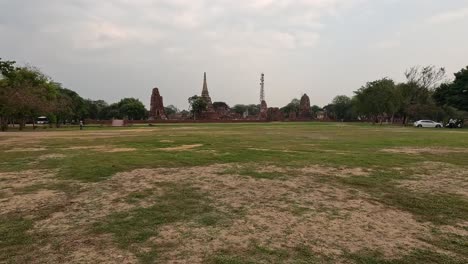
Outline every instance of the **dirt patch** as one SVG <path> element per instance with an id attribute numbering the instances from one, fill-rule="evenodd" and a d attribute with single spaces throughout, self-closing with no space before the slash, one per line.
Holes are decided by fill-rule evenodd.
<path id="1" fill-rule="evenodd" d="M 202 173 L 188 170 L 189 177 L 177 177 L 177 180 L 187 180 L 211 195 L 216 206 L 222 211 L 242 210 L 244 216 L 236 218 L 229 226 L 215 227 L 203 227 L 186 224 L 178 224 L 166 226 L 158 237 L 152 238 L 158 247 L 164 248 L 170 243 L 171 249 L 162 254 L 166 259 L 181 262 L 200 263 L 206 255 L 223 249 L 244 252 L 251 242 L 273 249 L 286 249 L 305 244 L 315 252 L 330 256 L 342 254 L 344 250 L 354 252 L 369 248 L 382 251 L 388 257 L 396 256 L 413 248 L 431 247 L 418 239 L 429 231 L 429 227 L 414 220 L 411 214 L 396 210 L 368 200 L 365 194 L 352 194 L 346 190 L 319 184 L 310 176 L 297 177 L 288 181 L 260 180 L 232 175 L 215 176 L 212 168 L 204 168 Z"/>
<path id="2" fill-rule="evenodd" d="M 415 179 L 401 181 L 399 185 L 410 190 L 443 193 L 449 193 L 462 195 L 468 198 L 468 169 L 446 163 L 438 162 L 424 162 L 413 167 L 418 168 L 414 172 Z"/>
<path id="3" fill-rule="evenodd" d="M 45 184 L 56 182 L 56 178 L 55 177 L 56 171 L 48 170 L 24 170 L 26 171 L 14 172 L 4 172 L 0 173 L 0 181 L 3 189 L 7 189 L 11 188 L 14 189 L 18 188 L 22 188 L 34 185 Z"/>
<path id="4" fill-rule="evenodd" d="M 233 250 L 244 253 L 252 243 L 275 249 L 288 249 L 303 244 L 314 252 L 330 256 L 340 255 L 345 251 L 354 252 L 365 249 L 381 250 L 388 257 L 398 256 L 415 248 L 427 248 L 431 247 L 418 239 L 424 236 L 430 236 L 430 226 L 415 221 L 411 214 L 394 209 L 373 201 L 366 194 L 320 183 L 315 176 L 327 174 L 365 174 L 364 170 L 349 168 L 332 168 L 313 166 L 295 171 L 296 175 L 285 180 L 261 179 L 222 173 L 234 166 L 220 164 L 211 166 L 167 169 L 140 169 L 129 172 L 118 173 L 108 180 L 96 183 L 80 183 L 81 192 L 67 200 L 55 192 L 43 192 L 39 194 L 49 200 L 64 199 L 67 204 L 44 219 L 35 223 L 35 230 L 48 232 L 62 246 L 66 262 L 100 262 L 107 255 L 111 262 L 135 262 L 135 257 L 129 252 L 116 249 L 112 242 L 112 237 L 98 237 L 87 235 L 86 231 L 95 223 L 112 213 L 130 210 L 137 207 L 148 207 L 154 203 L 154 198 L 142 199 L 137 203 L 130 203 L 124 199 L 131 193 L 149 190 L 156 194 L 162 191 L 165 183 L 189 184 L 210 195 L 213 205 L 221 212 L 231 215 L 229 223 L 212 226 L 203 226 L 190 222 L 180 222 L 162 227 L 158 236 L 151 238 L 145 245 L 154 244 L 158 250 L 158 260 L 174 263 L 201 263 L 209 256 L 219 250 Z M 258 172 L 287 171 L 294 170 L 272 166 L 257 167 Z M 49 249 L 50 257 L 56 253 L 53 249 Z M 28 208 L 26 203 L 20 203 L 21 207 Z M 30 196 L 30 201 L 37 196 Z"/>
<path id="5" fill-rule="evenodd" d="M 349 167 L 338 167 L 340 168 L 329 167 L 318 165 L 315 165 L 307 167 L 300 169 L 301 173 L 308 175 L 310 174 L 315 175 L 313 174 L 324 175 L 330 175 L 343 177 L 352 176 L 365 176 L 369 175 L 372 170 L 367 168 L 363 168 L 357 167 L 353 168 Z"/>
<path id="6" fill-rule="evenodd" d="M 468 149 L 464 148 L 437 148 L 433 147 L 429 148 L 430 147 L 422 148 L 400 147 L 399 148 L 395 148 L 383 149 L 380 151 L 391 153 L 410 154 L 414 155 L 419 154 L 442 154 L 461 153 L 468 153 Z"/>
<path id="7" fill-rule="evenodd" d="M 0 199 L 0 215 L 4 214 L 13 213 L 27 213 L 29 214 L 35 211 L 48 207 L 61 204 L 64 199 L 66 195 L 61 192 L 49 190 L 39 190 L 38 192 L 34 193 L 20 195 L 16 195 L 11 197 Z"/>
<path id="8" fill-rule="evenodd" d="M 192 144 L 190 145 L 183 145 L 175 147 L 161 148 L 157 149 L 159 150 L 168 151 L 180 151 L 189 150 L 203 146 L 203 144 Z"/>
<path id="9" fill-rule="evenodd" d="M 118 152 L 129 152 L 138 150 L 135 148 L 122 148 L 113 146 L 105 145 L 99 145 L 95 146 L 77 146 L 65 148 L 63 149 L 68 150 L 90 150 L 94 151 L 111 153 Z"/>
<path id="10" fill-rule="evenodd" d="M 46 148 L 42 147 L 39 147 L 35 148 L 15 148 L 8 150 L 4 151 L 7 152 L 32 152 L 43 151 L 47 150 Z"/>
<path id="11" fill-rule="evenodd" d="M 135 148 L 111 148 L 109 149 L 103 150 L 102 152 L 112 153 L 121 152 L 130 152 L 138 150 Z"/>
<path id="12" fill-rule="evenodd" d="M 172 140 L 160 140 L 161 143 L 174 143 L 174 141 Z"/>
<path id="13" fill-rule="evenodd" d="M 66 157 L 66 155 L 57 153 L 53 153 L 55 154 L 47 154 L 39 156 L 39 160 L 56 159 L 61 159 Z"/>

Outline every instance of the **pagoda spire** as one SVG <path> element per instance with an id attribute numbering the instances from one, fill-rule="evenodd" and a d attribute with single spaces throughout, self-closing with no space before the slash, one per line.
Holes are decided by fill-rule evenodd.
<path id="1" fill-rule="evenodd" d="M 206 98 L 209 97 L 209 94 L 207 86 L 206 73 L 205 71 L 204 73 L 204 79 L 203 84 L 202 97 Z"/>
<path id="2" fill-rule="evenodd" d="M 214 111 L 210 95 L 208 90 L 206 76 L 206 72 L 204 72 L 204 75 L 203 88 L 201 96 L 205 101 L 207 104 L 207 111 L 213 112 Z"/>

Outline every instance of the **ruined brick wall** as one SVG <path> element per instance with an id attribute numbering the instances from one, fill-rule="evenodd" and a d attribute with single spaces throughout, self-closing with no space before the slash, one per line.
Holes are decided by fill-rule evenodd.
<path id="1" fill-rule="evenodd" d="M 273 108 L 268 108 L 267 120 L 270 121 L 282 121 L 284 120 L 284 116 L 280 109 L 276 107 L 271 107 Z"/>

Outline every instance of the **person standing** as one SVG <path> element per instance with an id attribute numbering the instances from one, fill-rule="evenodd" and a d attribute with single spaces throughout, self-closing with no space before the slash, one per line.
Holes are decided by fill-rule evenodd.
<path id="1" fill-rule="evenodd" d="M 83 130 L 83 122 L 81 119 L 79 124 L 80 126 L 80 130 Z"/>

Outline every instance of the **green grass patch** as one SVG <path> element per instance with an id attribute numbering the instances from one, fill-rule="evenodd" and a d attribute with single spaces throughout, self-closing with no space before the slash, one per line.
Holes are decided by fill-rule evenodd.
<path id="1" fill-rule="evenodd" d="M 195 188 L 188 185 L 182 184 L 168 183 L 164 185 L 164 194 L 160 196 L 155 196 L 155 205 L 145 208 L 138 208 L 125 212 L 111 214 L 104 220 L 95 224 L 94 231 L 98 233 L 111 233 L 120 247 L 127 249 L 132 249 L 134 245 L 142 244 L 146 243 L 149 238 L 158 236 L 159 227 L 165 225 L 180 222 L 211 226 L 217 224 L 226 219 L 225 215 L 212 206 L 210 198 L 204 193 Z M 152 260 L 157 254 L 156 250 L 155 252 L 145 253 L 137 252 L 140 256 L 142 260 Z M 147 197 L 147 192 L 142 195 L 138 194 L 132 195 L 132 198 L 139 197 Z"/>
<path id="2" fill-rule="evenodd" d="M 13 217 L 4 217 L 4 216 L 0 218 L 0 263 L 12 263 L 32 261 L 31 257 L 27 255 L 29 249 L 34 246 L 34 237 L 30 234 L 26 233 L 31 229 L 33 225 L 33 221 L 28 219 Z"/>
<path id="3" fill-rule="evenodd" d="M 434 193 L 418 192 L 405 189 L 397 186 L 399 180 L 410 178 L 405 173 L 393 172 L 378 172 L 368 176 L 357 176 L 345 178 L 339 178 L 338 180 L 343 183 L 350 186 L 361 189 L 367 192 L 382 203 L 402 209 L 415 215 L 418 220 L 423 221 L 429 221 L 435 224 L 442 225 L 447 225 L 468 219 L 468 201 L 459 195 Z"/>
<path id="4" fill-rule="evenodd" d="M 428 250 L 415 250 L 409 254 L 405 255 L 400 258 L 392 259 L 388 259 L 384 258 L 380 252 L 372 251 L 363 251 L 354 253 L 350 253 L 346 254 L 347 258 L 353 261 L 353 263 L 360 264 L 412 264 L 416 263 L 435 264 L 459 264 L 466 263 L 462 259 L 455 257 L 450 256 L 432 251 Z"/>
<path id="5" fill-rule="evenodd" d="M 252 245 L 246 252 L 238 253 L 231 252 L 228 250 L 218 252 L 205 261 L 210 264 L 243 264 L 266 263 L 295 263 L 299 264 L 318 263 L 322 263 L 327 262 L 327 259 L 311 251 L 308 247 L 301 245 L 288 249 L 274 249 L 258 245 Z"/>

